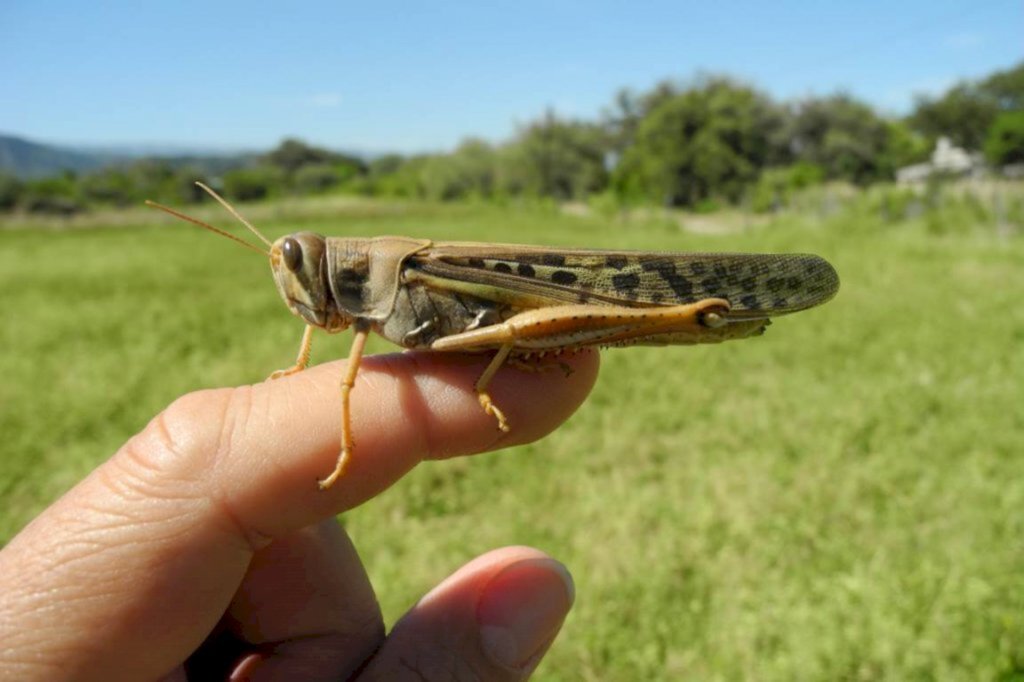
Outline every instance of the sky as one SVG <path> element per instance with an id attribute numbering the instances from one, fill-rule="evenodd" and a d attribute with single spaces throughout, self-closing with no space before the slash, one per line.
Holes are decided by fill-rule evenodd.
<path id="1" fill-rule="evenodd" d="M 959 79 L 983 76 L 1024 60 L 1024 3 L 1020 0 L 933 0 L 839 2 L 775 0 L 752 2 L 626 2 L 535 0 L 508 2 L 243 2 L 106 2 L 1 0 L 0 5 L 0 132 L 46 142 L 94 146 L 138 144 L 227 151 L 267 149 L 288 135 L 336 149 L 368 153 L 446 150 L 470 135 L 500 142 L 549 108 L 565 116 L 595 120 L 620 88 L 643 90 L 666 78 L 687 79 L 699 73 L 732 74 L 783 100 L 844 90 L 891 114 L 907 113 L 916 93 L 939 93 Z"/>

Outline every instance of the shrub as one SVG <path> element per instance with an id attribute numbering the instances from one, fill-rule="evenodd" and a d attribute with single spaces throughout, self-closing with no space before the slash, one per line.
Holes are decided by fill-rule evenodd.
<path id="1" fill-rule="evenodd" d="M 985 143 L 985 154 L 990 163 L 996 166 L 1000 166 L 1017 163 L 1024 163 L 1024 111 L 1015 111 L 1000 114 L 989 130 Z"/>
<path id="2" fill-rule="evenodd" d="M 82 198 L 86 201 L 119 206 L 126 206 L 134 202 L 138 199 L 135 183 L 132 178 L 124 170 L 113 168 L 98 171 L 84 175 L 78 181 Z"/>
<path id="3" fill-rule="evenodd" d="M 321 193 L 339 184 L 342 179 L 337 169 L 331 165 L 323 163 L 305 165 L 299 168 L 294 175 L 293 186 L 297 192 L 305 194 Z"/>
<path id="4" fill-rule="evenodd" d="M 284 173 L 277 168 L 270 166 L 256 166 L 228 172 L 223 176 L 224 192 L 229 198 L 238 201 L 250 201 L 262 199 L 281 192 L 285 185 Z"/>
<path id="5" fill-rule="evenodd" d="M 19 203 L 23 190 L 23 183 L 14 176 L 6 173 L 0 173 L 0 210 L 5 211 L 10 211 Z"/>
<path id="6" fill-rule="evenodd" d="M 22 208 L 31 213 L 58 215 L 72 215 L 83 210 L 84 206 L 77 196 L 74 175 L 67 174 L 61 177 L 40 179 L 26 183 L 22 197 L 21 204 Z"/>

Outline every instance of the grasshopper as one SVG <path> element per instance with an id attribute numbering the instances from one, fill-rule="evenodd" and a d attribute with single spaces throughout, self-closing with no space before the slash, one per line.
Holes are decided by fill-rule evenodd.
<path id="1" fill-rule="evenodd" d="M 151 201 L 147 204 L 229 238 L 268 256 L 276 287 L 291 312 L 306 323 L 297 359 L 291 367 L 272 373 L 272 379 L 298 372 L 308 366 L 314 328 L 335 334 L 351 327 L 355 333 L 341 387 L 341 444 L 333 472 L 319 482 L 320 489 L 327 489 L 342 476 L 353 451 L 350 401 L 367 337 L 371 330 L 403 348 L 447 352 L 495 352 L 474 387 L 483 411 L 494 417 L 501 432 L 510 430 L 507 419 L 488 392 L 488 386 L 501 365 L 543 355 L 592 347 L 713 343 L 762 335 L 773 316 L 796 312 L 824 303 L 836 294 L 840 281 L 833 267 L 819 256 L 804 254 L 673 253 L 586 250 L 488 243 L 442 242 L 404 237 L 342 238 L 301 231 L 270 241 L 209 187 L 197 183 L 268 246 L 266 251 L 213 226 Z"/>

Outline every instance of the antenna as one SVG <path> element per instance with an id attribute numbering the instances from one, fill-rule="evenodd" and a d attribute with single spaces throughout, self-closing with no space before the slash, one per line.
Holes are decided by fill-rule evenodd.
<path id="1" fill-rule="evenodd" d="M 265 237 L 251 224 L 232 207 L 226 200 L 221 197 L 213 190 L 202 182 L 197 181 L 195 184 L 202 189 L 212 197 L 256 235 L 261 240 L 269 247 L 273 244 Z"/>
<path id="2" fill-rule="evenodd" d="M 256 246 L 245 241 L 234 235 L 163 205 L 149 200 L 145 200 L 146 205 L 160 210 L 187 222 L 191 223 L 218 234 L 238 243 L 263 255 L 269 257 L 269 251 L 265 251 Z M 264 242 L 271 244 L 250 226 L 248 226 L 262 238 Z M 211 191 L 208 188 L 202 187 L 208 191 Z M 233 214 L 234 210 L 229 208 Z"/>

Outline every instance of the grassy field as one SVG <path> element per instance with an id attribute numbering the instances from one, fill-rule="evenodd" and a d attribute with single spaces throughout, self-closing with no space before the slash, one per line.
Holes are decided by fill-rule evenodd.
<path id="1" fill-rule="evenodd" d="M 593 397 L 566 426 L 540 443 L 487 457 L 428 464 L 344 520 L 369 566 L 390 623 L 430 586 L 468 559 L 494 546 L 534 544 L 566 562 L 577 581 L 578 604 L 537 678 L 547 680 L 927 680 L 1024 680 L 1024 238 L 998 237 L 983 224 L 942 231 L 924 219 L 886 224 L 872 216 L 789 217 L 746 230 L 686 232 L 666 218 L 627 222 L 532 208 L 440 207 L 329 200 L 245 209 L 270 234 L 309 228 L 337 235 L 407 234 L 437 238 L 531 242 L 592 247 L 816 252 L 832 260 L 844 281 L 839 297 L 821 309 L 777 321 L 763 338 L 715 347 L 617 350 L 607 353 Z M 0 230 L 0 332 L 1 538 L 8 538 L 180 393 L 200 388 L 257 381 L 292 359 L 301 328 L 276 296 L 265 261 L 231 243 L 139 211 L 58 230 L 45 226 Z M 340 356 L 346 343 L 319 343 L 314 361 Z"/>

